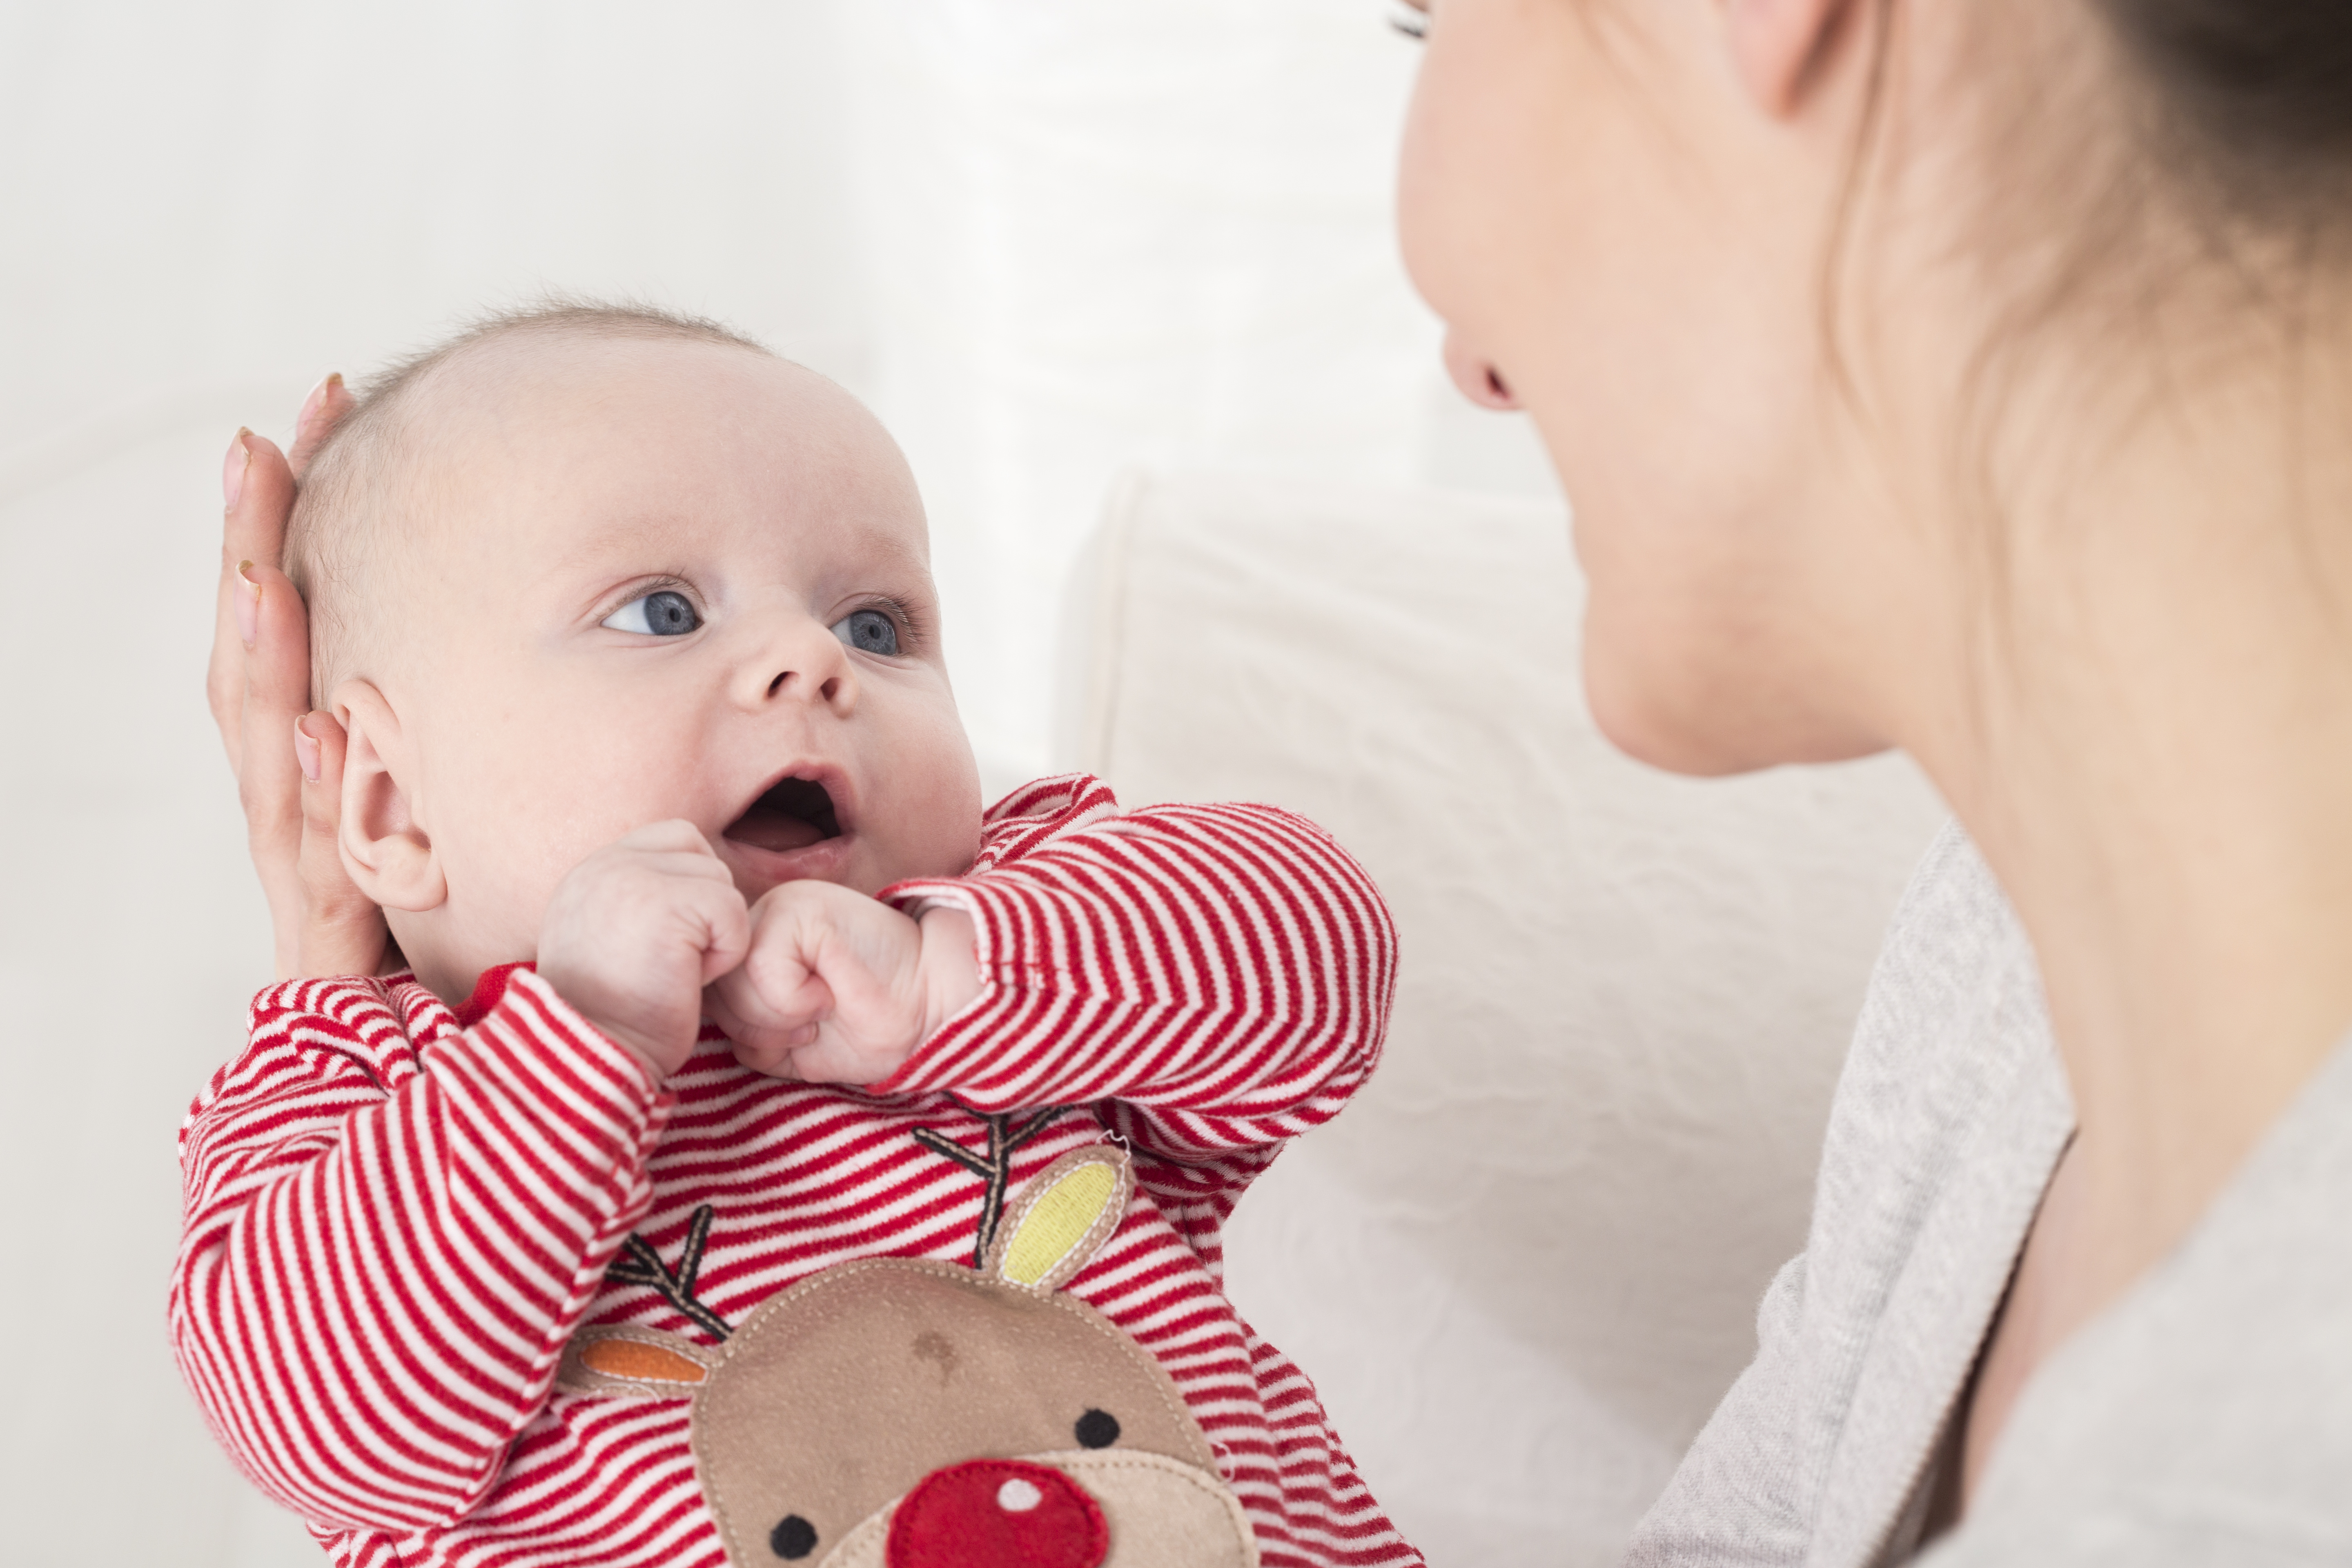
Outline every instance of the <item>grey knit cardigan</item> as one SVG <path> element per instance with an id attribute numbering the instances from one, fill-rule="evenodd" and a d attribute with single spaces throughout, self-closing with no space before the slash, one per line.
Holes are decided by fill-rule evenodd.
<path id="1" fill-rule="evenodd" d="M 1915 1560 L 1924 1568 L 2033 1564 L 2352 1565 L 2352 1041 L 2338 1048 L 2180 1247 L 2054 1354 L 2021 1395 L 1964 1524 L 1918 1553 L 1919 1529 L 1953 1413 L 2074 1118 L 2028 942 L 1990 871 L 1957 827 L 1939 837 L 1898 910 L 1832 1107 L 1806 1249 L 1776 1277 L 1759 1311 L 1759 1349 L 1635 1534 L 1627 1568 L 1861 1568 Z"/>

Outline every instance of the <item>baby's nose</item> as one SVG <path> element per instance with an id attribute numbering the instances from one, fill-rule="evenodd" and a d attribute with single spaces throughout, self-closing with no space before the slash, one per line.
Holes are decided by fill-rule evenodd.
<path id="1" fill-rule="evenodd" d="M 893 1516 L 887 1551 L 887 1568 L 1099 1568 L 1108 1552 L 1108 1528 L 1099 1505 L 1064 1473 L 1050 1467 L 1014 1460 L 982 1459 L 944 1468 L 931 1473 L 908 1494 Z"/>

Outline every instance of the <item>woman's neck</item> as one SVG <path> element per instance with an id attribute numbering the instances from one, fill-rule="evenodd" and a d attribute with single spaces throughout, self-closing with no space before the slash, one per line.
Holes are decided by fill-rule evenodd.
<path id="1" fill-rule="evenodd" d="M 2294 375 L 2223 377 L 2137 425 L 2129 438 L 2006 519 L 2009 558 L 1974 681 L 1948 707 L 1948 728 L 1916 746 L 2001 879 L 2035 944 L 2081 1128 L 2070 1162 L 2077 1213 L 2053 1309 L 2060 1337 L 2106 1304 L 2181 1239 L 2352 1023 L 2352 482 L 2336 433 L 2352 427 L 2344 355 L 2321 375 L 2305 353 Z"/>

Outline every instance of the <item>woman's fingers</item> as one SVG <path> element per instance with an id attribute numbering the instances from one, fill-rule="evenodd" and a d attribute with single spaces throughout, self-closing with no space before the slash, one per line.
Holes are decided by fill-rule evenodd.
<path id="1" fill-rule="evenodd" d="M 271 442 L 244 428 L 236 433 L 225 458 L 223 476 L 224 511 L 222 560 L 216 593 L 215 635 L 207 674 L 207 698 L 234 772 L 242 773 L 243 649 L 253 644 L 251 588 L 238 580 L 242 563 L 281 568 L 285 529 L 295 499 L 297 479 L 327 436 L 355 404 L 338 373 L 314 386 L 298 415 L 291 459 Z"/>
<path id="2" fill-rule="evenodd" d="M 238 785 L 253 858 L 271 911 L 277 968 L 279 975 L 374 973 L 387 952 L 388 938 L 381 913 L 349 882 L 336 844 L 344 735 L 331 715 L 315 715 L 299 735 L 295 725 L 310 713 L 310 665 L 306 607 L 281 566 L 286 527 L 295 500 L 297 471 L 353 405 L 339 376 L 330 376 L 314 388 L 298 416 L 293 462 L 271 442 L 247 430 L 238 431 L 225 458 L 222 568 L 217 590 L 215 635 L 207 676 L 207 698 Z"/>
<path id="3" fill-rule="evenodd" d="M 388 947 L 388 932 L 381 910 L 353 884 L 341 858 L 339 847 L 340 804 L 347 736 L 331 713 L 314 710 L 296 721 L 292 748 L 299 778 L 301 829 L 298 861 L 301 914 L 291 973 L 308 976 L 379 973 Z"/>
<path id="4" fill-rule="evenodd" d="M 300 826 L 299 772 L 289 744 L 295 721 L 311 710 L 307 612 L 290 581 L 274 567 L 248 561 L 232 574 L 233 592 L 244 600 L 237 612 L 241 623 L 253 628 L 254 641 L 239 650 L 242 692 L 236 701 L 237 733 L 231 743 L 249 832 L 257 843 L 281 844 L 289 867 Z"/>
<path id="5" fill-rule="evenodd" d="M 216 598 L 215 635 L 207 676 L 207 697 L 234 772 L 242 773 L 242 706 L 247 682 L 245 668 L 257 626 L 255 616 L 259 601 L 247 564 L 276 569 L 280 558 L 285 523 L 294 500 L 294 484 L 290 471 L 272 442 L 242 429 L 231 443 L 224 467 L 223 551 Z"/>
<path id="6" fill-rule="evenodd" d="M 230 751 L 236 766 L 239 800 L 246 815 L 249 849 L 271 910 L 278 967 L 282 976 L 299 973 L 300 930 L 304 917 L 299 867 L 303 836 L 303 781 L 293 744 L 296 721 L 310 710 L 307 616 L 290 581 L 272 566 L 248 561 L 232 575 L 246 603 L 238 611 L 240 623 L 253 629 L 252 646 L 240 648 L 243 685 Z"/>
<path id="7" fill-rule="evenodd" d="M 294 437 L 288 458 L 291 471 L 298 480 L 307 468 L 317 449 L 355 404 L 355 398 L 345 385 L 341 373 L 331 373 L 310 392 L 297 417 Z"/>

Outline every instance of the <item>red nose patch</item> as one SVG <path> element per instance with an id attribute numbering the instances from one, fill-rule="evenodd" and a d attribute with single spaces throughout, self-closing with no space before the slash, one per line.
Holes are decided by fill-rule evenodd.
<path id="1" fill-rule="evenodd" d="M 887 1568 L 1099 1568 L 1108 1551 L 1108 1529 L 1099 1505 L 1066 1476 L 1051 1467 L 1010 1460 L 985 1458 L 932 1471 L 906 1496 L 893 1517 L 887 1550 Z"/>

